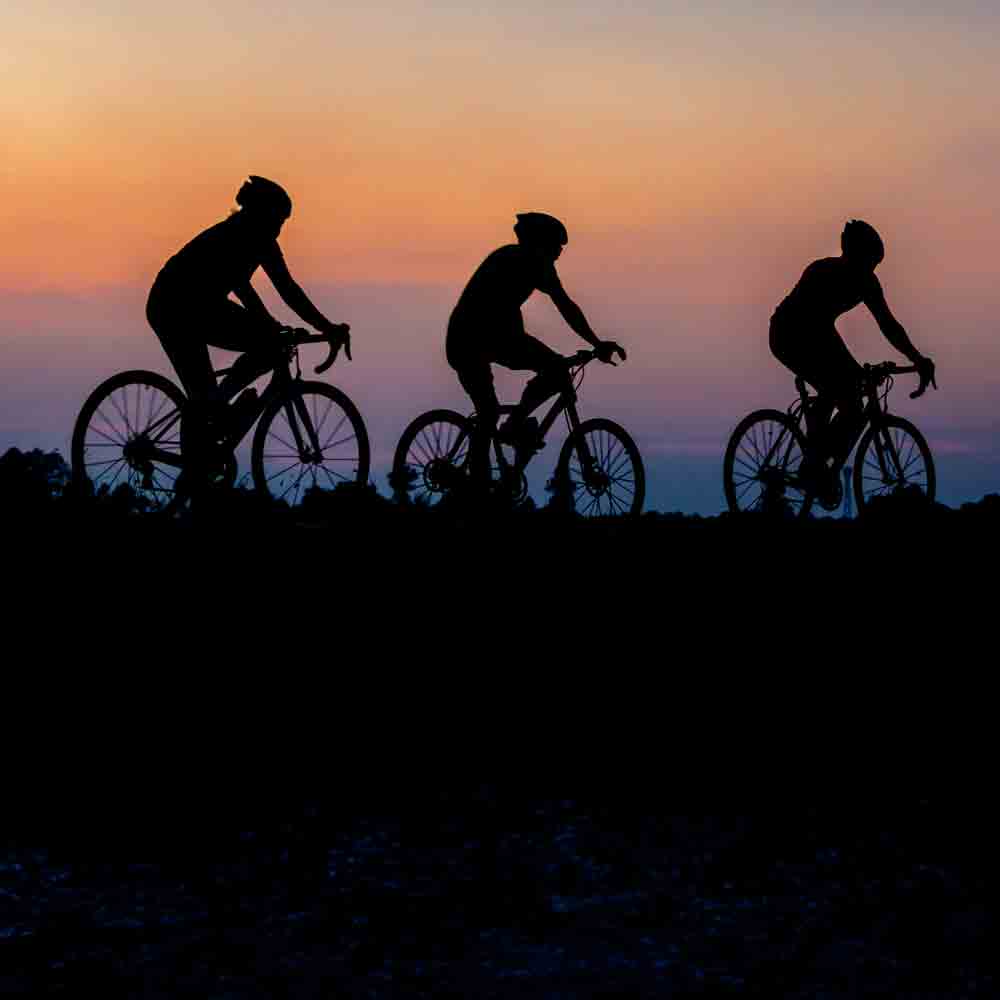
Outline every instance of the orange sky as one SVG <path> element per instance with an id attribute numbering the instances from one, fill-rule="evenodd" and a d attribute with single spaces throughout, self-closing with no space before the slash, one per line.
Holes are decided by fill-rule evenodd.
<path id="1" fill-rule="evenodd" d="M 637 7 L 578 3 L 546 18 L 515 6 L 505 19 L 433 4 L 424 17 L 403 5 L 328 10 L 318 4 L 294 4 L 286 16 L 261 5 L 172 3 L 167 14 L 105 0 L 90 6 L 33 2 L 11 18 L 7 39 L 15 57 L 5 71 L 0 108 L 5 136 L 0 287 L 73 289 L 148 282 L 160 261 L 197 230 L 227 212 L 240 178 L 251 170 L 282 180 L 298 205 L 284 240 L 303 277 L 326 281 L 451 281 L 489 243 L 507 238 L 512 211 L 543 207 L 568 218 L 584 271 L 600 273 L 609 249 L 626 243 L 639 256 L 697 258 L 679 277 L 711 288 L 720 248 L 735 239 L 768 252 L 792 238 L 808 239 L 847 213 L 873 217 L 902 240 L 943 215 L 962 214 L 961 261 L 967 264 L 974 243 L 997 247 L 978 197 L 997 198 L 985 186 L 970 191 L 967 147 L 980 143 L 991 168 L 999 139 L 995 118 L 996 70 L 991 46 L 962 18 L 872 22 L 841 15 L 749 18 L 742 4 L 724 5 L 698 18 L 686 4 L 659 18 Z"/>
<path id="2" fill-rule="evenodd" d="M 890 254 L 879 273 L 902 320 L 931 341 L 962 386 L 986 386 L 976 403 L 982 416 L 998 398 L 991 373 L 1000 358 L 989 321 L 1000 305 L 997 287 L 1000 133 L 995 45 L 1000 19 L 991 5 L 965 1 L 933 13 L 916 3 L 866 5 L 641 2 L 507 3 L 499 10 L 462 3 L 271 4 L 178 0 L 155 11 L 132 1 L 8 0 L 0 17 L 6 55 L 0 70 L 0 320 L 8 347 L 29 334 L 21 316 L 24 293 L 142 298 L 161 262 L 197 231 L 227 214 L 240 181 L 250 171 L 273 177 L 287 186 L 297 206 L 281 240 L 294 274 L 336 312 L 339 286 L 386 285 L 440 289 L 417 325 L 428 343 L 440 335 L 449 302 L 486 251 L 510 238 L 514 212 L 533 209 L 558 213 L 569 225 L 572 241 L 559 265 L 564 281 L 599 326 L 630 340 L 644 361 L 607 387 L 624 401 L 645 385 L 646 406 L 656 406 L 657 383 L 676 393 L 714 372 L 721 390 L 729 385 L 717 359 L 750 368 L 771 393 L 777 378 L 760 338 L 770 311 L 811 258 L 836 251 L 837 234 L 846 217 L 865 217 L 882 229 Z M 349 319 L 360 333 L 370 327 L 369 364 L 389 364 L 400 349 L 358 298 Z M 531 306 L 534 327 L 569 348 L 571 342 L 545 305 Z M 850 318 L 845 329 L 865 351 L 882 351 L 869 321 Z M 73 336 L 73 312 L 41 319 Z M 101 350 L 90 329 L 78 329 L 89 351 Z"/>

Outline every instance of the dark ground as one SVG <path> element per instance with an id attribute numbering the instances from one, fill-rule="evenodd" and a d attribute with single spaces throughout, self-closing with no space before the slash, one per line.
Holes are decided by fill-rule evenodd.
<path id="1" fill-rule="evenodd" d="M 6 822 L 0 840 L 0 992 L 204 997 L 717 995 L 959 997 L 996 994 L 997 882 L 992 678 L 995 656 L 995 520 L 978 515 L 886 524 L 755 525 L 648 518 L 627 526 L 565 524 L 537 518 L 494 525 L 380 517 L 336 527 L 246 520 L 210 529 L 67 517 L 19 522 L 8 535 L 7 681 L 3 706 Z"/>

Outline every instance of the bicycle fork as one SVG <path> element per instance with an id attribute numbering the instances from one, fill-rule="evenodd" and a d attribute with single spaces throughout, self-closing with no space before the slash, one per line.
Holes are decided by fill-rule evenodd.
<path id="1" fill-rule="evenodd" d="M 305 402 L 300 394 L 295 394 L 292 399 L 287 401 L 284 406 L 289 425 L 295 441 L 295 446 L 303 464 L 308 462 L 317 463 L 322 460 L 322 450 L 319 440 L 317 430 L 309 416 Z M 302 435 L 302 426 L 306 432 L 306 438 Z"/>

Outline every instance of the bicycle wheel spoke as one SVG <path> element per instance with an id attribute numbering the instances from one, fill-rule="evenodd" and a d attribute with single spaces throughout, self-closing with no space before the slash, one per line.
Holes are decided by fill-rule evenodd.
<path id="1" fill-rule="evenodd" d="M 279 496 L 278 500 L 284 499 L 287 494 L 294 488 L 297 488 L 301 481 L 305 469 L 304 465 L 293 483 L 287 487 Z"/>
<path id="2" fill-rule="evenodd" d="M 98 463 L 102 465 L 109 465 L 110 467 L 105 469 L 97 474 L 97 479 L 99 480 L 104 477 L 109 476 L 115 468 L 119 466 L 123 467 L 128 466 L 124 458 L 119 458 L 109 463 Z M 122 468 L 118 468 L 119 475 Z"/>
<path id="3" fill-rule="evenodd" d="M 120 447 L 127 443 L 127 439 L 121 439 L 117 440 L 96 427 L 92 426 L 87 430 L 93 432 L 104 438 L 113 445 Z"/>
<path id="4" fill-rule="evenodd" d="M 350 482 L 350 478 L 332 470 L 327 469 L 325 465 L 319 467 L 336 486 L 338 484 L 338 480 L 345 482 Z"/>
<path id="5" fill-rule="evenodd" d="M 411 452 L 419 449 L 420 453 L 422 457 L 422 461 L 418 460 L 420 456 L 414 456 L 418 459 L 412 463 L 421 467 L 422 467 L 430 463 L 433 459 L 426 451 L 421 441 L 415 440 L 411 448 Z M 408 461 L 410 456 L 408 452 Z"/>
<path id="6" fill-rule="evenodd" d="M 127 387 L 121 390 L 124 396 L 125 408 L 124 410 L 113 394 L 109 397 L 109 400 L 116 410 L 124 423 L 129 437 L 134 433 L 129 422 L 127 412 Z"/>
<path id="7" fill-rule="evenodd" d="M 421 433 L 420 439 L 425 451 L 425 453 L 429 455 L 431 460 L 441 457 L 440 452 L 437 448 L 429 432 L 425 428 Z"/>
<path id="8" fill-rule="evenodd" d="M 332 431 L 327 439 L 329 441 L 338 434 L 344 423 L 348 419 L 348 415 L 345 412 Z M 333 408 L 333 403 L 331 400 L 323 419 L 324 424 L 329 415 L 330 412 Z M 317 440 L 319 438 L 322 425 L 316 428 Z"/>
<path id="9" fill-rule="evenodd" d="M 268 477 L 266 481 L 269 483 L 290 470 L 300 463 L 297 458 L 296 461 L 291 464 L 280 471 Z"/>
<path id="10" fill-rule="evenodd" d="M 335 448 L 340 446 L 351 440 L 356 440 L 356 435 L 352 433 L 350 436 L 343 438 L 338 441 L 332 443 L 328 442 L 321 446 L 321 451 L 324 451 L 328 448 Z"/>
<path id="11" fill-rule="evenodd" d="M 273 427 L 269 430 L 268 437 L 273 436 L 283 445 L 299 455 L 299 450 L 297 446 L 287 441 L 274 431 Z"/>

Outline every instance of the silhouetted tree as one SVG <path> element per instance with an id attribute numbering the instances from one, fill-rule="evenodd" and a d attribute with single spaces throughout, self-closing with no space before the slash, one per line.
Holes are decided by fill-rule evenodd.
<path id="1" fill-rule="evenodd" d="M 16 448 L 10 448 L 0 458 L 0 504 L 10 507 L 29 508 L 47 504 L 60 497 L 66 492 L 70 481 L 70 468 L 57 451 L 45 453 L 39 449 L 23 452 Z"/>

